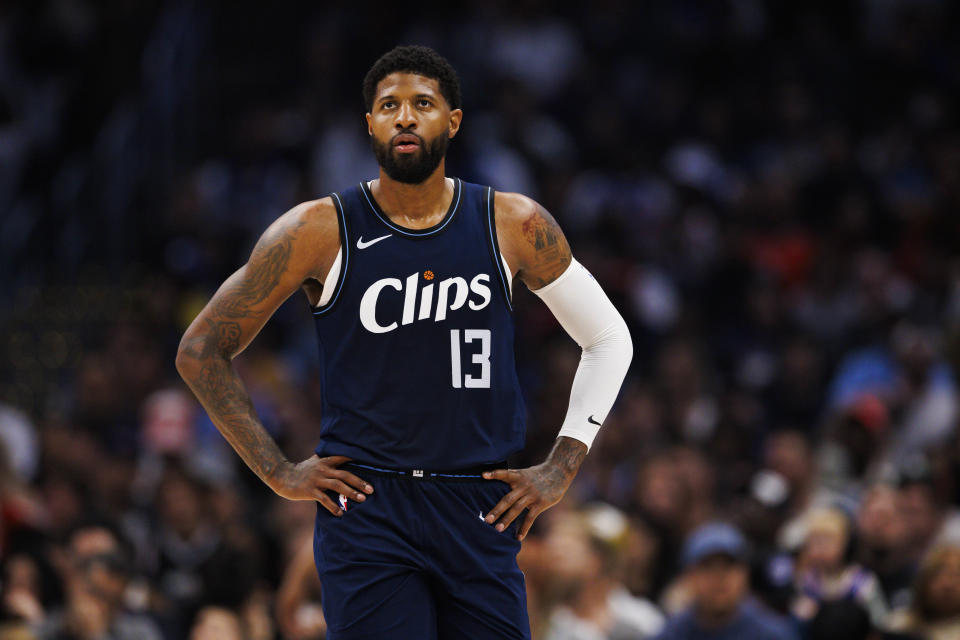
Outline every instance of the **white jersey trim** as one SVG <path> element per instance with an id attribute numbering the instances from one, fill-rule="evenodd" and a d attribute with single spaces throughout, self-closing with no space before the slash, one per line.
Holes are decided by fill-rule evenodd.
<path id="1" fill-rule="evenodd" d="M 342 261 L 343 249 L 340 247 L 334 262 L 324 280 L 320 299 L 315 308 L 319 308 L 327 304 L 333 295 L 342 266 Z"/>
<path id="2" fill-rule="evenodd" d="M 501 252 L 500 254 L 500 258 L 506 275 L 506 279 L 509 293 L 512 301 L 512 294 L 513 274 L 505 257 Z"/>

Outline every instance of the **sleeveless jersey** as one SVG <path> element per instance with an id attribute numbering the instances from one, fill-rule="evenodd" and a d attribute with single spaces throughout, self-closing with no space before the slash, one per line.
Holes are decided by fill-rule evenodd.
<path id="1" fill-rule="evenodd" d="M 339 220 L 341 243 L 341 269 L 330 299 L 313 310 L 319 342 L 322 397 L 321 442 L 316 450 L 319 455 L 346 455 L 358 462 L 389 467 L 451 470 L 500 461 L 523 447 L 525 435 L 525 412 L 514 360 L 514 330 L 509 289 L 495 233 L 492 189 L 454 179 L 454 195 L 445 217 L 433 227 L 415 230 L 394 224 L 380 208 L 366 184 L 332 196 Z"/>

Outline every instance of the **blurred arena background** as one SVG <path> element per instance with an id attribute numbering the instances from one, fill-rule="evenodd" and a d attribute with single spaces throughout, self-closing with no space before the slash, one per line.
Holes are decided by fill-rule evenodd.
<path id="1" fill-rule="evenodd" d="M 558 217 L 578 257 L 602 282 L 631 325 L 637 354 L 621 398 L 565 501 L 539 520 L 520 557 L 529 585 L 531 619 L 538 639 L 646 638 L 704 597 L 683 541 L 707 521 L 726 520 L 742 531 L 754 598 L 807 638 L 960 638 L 960 410 L 956 377 L 960 315 L 960 7 L 946 0 L 593 2 L 471 1 L 430 8 L 394 3 L 6 0 L 0 3 L 0 594 L 1 638 L 258 640 L 323 638 L 310 545 L 314 506 L 275 498 L 243 467 L 178 379 L 173 364 L 179 336 L 217 285 L 244 261 L 260 231 L 289 207 L 376 174 L 362 121 L 361 80 L 370 63 L 397 43 L 428 43 L 450 59 L 464 82 L 465 120 L 447 161 L 450 174 L 534 196 Z M 316 339 L 303 295 L 289 300 L 237 363 L 265 422 L 292 459 L 310 455 L 317 435 Z M 516 464 L 540 461 L 561 423 L 578 351 L 535 297 L 517 293 L 518 355 L 529 411 L 528 449 Z"/>

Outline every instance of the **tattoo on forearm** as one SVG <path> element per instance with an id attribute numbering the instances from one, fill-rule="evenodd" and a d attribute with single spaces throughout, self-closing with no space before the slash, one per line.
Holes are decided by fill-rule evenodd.
<path id="1" fill-rule="evenodd" d="M 228 442 L 250 468 L 266 483 L 284 459 L 282 452 L 260 422 L 248 393 L 230 363 L 230 359 L 239 348 L 241 332 L 240 324 L 232 321 L 215 321 L 206 319 L 207 330 L 200 335 L 185 340 L 180 352 L 200 365 L 187 371 L 197 371 L 183 375 L 185 380 L 206 410 L 211 419 Z"/>
<path id="2" fill-rule="evenodd" d="M 576 474 L 586 454 L 587 448 L 584 444 L 571 438 L 560 437 L 555 444 L 546 462 L 538 466 L 539 472 L 539 485 L 544 494 L 552 497 L 554 502 L 560 499 Z"/>
<path id="3" fill-rule="evenodd" d="M 276 469 L 285 459 L 275 442 L 260 423 L 249 395 L 229 361 L 220 355 L 211 355 L 201 359 L 203 363 L 197 375 L 186 380 L 206 409 L 212 420 L 230 444 L 243 460 L 262 480 L 267 481 Z M 217 338 L 212 336 L 211 341 Z"/>
<path id="4" fill-rule="evenodd" d="M 535 249 L 536 275 L 529 274 L 528 286 L 539 288 L 544 286 L 560 275 L 569 263 L 570 259 L 570 249 L 556 221 L 546 211 L 538 211 L 533 213 L 523 222 L 521 227 L 524 239 Z"/>
<path id="5" fill-rule="evenodd" d="M 585 458 L 587 451 L 586 445 L 572 438 L 562 436 L 557 439 L 549 458 L 552 461 L 567 474 L 572 475 L 576 474 Z"/>
<path id="6" fill-rule="evenodd" d="M 186 368 L 184 378 L 203 405 L 220 432 L 249 467 L 264 481 L 268 481 L 285 459 L 276 443 L 260 422 L 248 393 L 229 361 L 239 352 L 244 339 L 244 328 L 240 321 L 249 320 L 255 322 L 256 307 L 274 291 L 288 267 L 292 251 L 294 228 L 280 230 L 261 240 L 255 248 L 240 280 L 219 292 L 204 322 L 204 329 L 190 332 L 181 345 L 180 354 L 196 364 Z"/>

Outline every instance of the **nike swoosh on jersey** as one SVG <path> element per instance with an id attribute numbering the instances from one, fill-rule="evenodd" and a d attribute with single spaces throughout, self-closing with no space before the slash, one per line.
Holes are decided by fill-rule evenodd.
<path id="1" fill-rule="evenodd" d="M 589 422 L 598 426 L 601 426 L 601 423 L 596 421 L 592 415 L 588 417 L 588 422 Z"/>
<path id="2" fill-rule="evenodd" d="M 387 234 L 385 235 L 366 242 L 363 241 L 362 236 L 359 238 L 356 245 L 359 250 L 363 250 L 384 239 L 388 238 L 392 236 L 392 234 Z"/>

